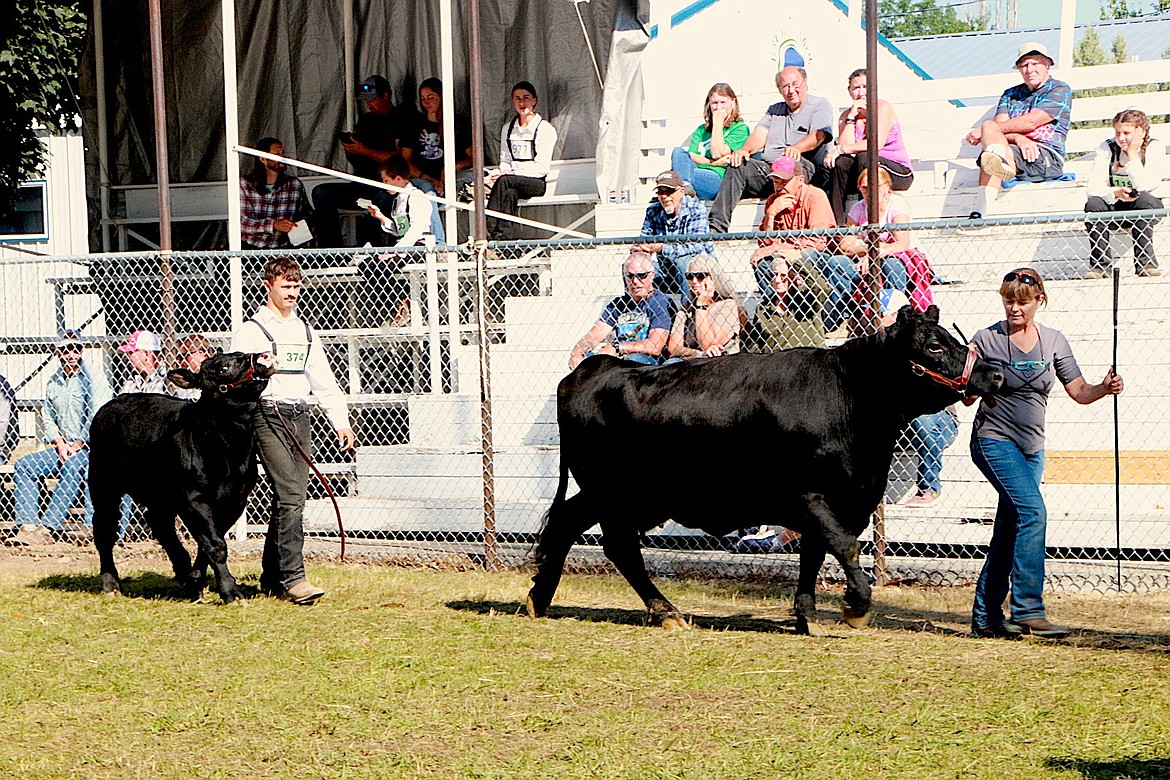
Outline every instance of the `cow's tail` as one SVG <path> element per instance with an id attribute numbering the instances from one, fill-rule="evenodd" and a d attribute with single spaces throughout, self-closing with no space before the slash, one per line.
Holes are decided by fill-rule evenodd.
<path id="1" fill-rule="evenodd" d="M 568 466 L 563 456 L 561 457 L 558 486 L 552 503 L 542 516 L 540 528 L 532 547 L 529 552 L 529 562 L 538 566 L 544 561 L 544 542 L 551 524 L 558 521 L 554 514 L 559 514 L 560 508 L 564 505 L 567 492 L 569 472 Z"/>

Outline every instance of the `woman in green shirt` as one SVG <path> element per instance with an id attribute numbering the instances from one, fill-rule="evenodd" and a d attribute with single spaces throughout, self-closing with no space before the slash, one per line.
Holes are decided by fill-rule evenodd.
<path id="1" fill-rule="evenodd" d="M 704 102 L 704 122 L 692 133 L 687 148 L 674 148 L 671 158 L 672 168 L 683 180 L 691 185 L 697 198 L 701 200 L 713 200 L 722 181 L 731 153 L 743 147 L 750 133 L 750 128 L 741 118 L 736 94 L 729 84 L 716 82 L 710 89 Z"/>

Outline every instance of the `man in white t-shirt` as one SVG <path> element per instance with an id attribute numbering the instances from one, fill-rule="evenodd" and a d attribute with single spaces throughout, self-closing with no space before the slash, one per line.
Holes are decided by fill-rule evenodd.
<path id="1" fill-rule="evenodd" d="M 340 450 L 352 450 L 356 439 L 348 419 L 345 398 L 328 363 L 322 344 L 311 328 L 294 311 L 303 284 L 300 266 L 291 258 L 276 258 L 265 263 L 263 282 L 268 294 L 267 303 L 234 331 L 231 346 L 233 351 L 274 353 L 278 368 L 262 395 L 261 412 L 256 419 L 256 436 L 261 461 L 273 489 L 273 506 L 262 559 L 261 590 L 299 604 L 312 604 L 324 594 L 324 590 L 311 584 L 306 577 L 303 556 L 303 517 L 309 470 L 305 457 L 311 454 L 311 405 L 321 405 L 337 433 Z"/>

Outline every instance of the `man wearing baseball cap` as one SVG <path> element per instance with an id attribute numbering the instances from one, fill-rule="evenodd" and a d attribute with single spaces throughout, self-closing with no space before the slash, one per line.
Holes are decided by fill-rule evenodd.
<path id="1" fill-rule="evenodd" d="M 1026 42 L 1019 46 L 1015 65 L 1024 82 L 1009 88 L 1001 96 L 993 119 L 986 120 L 967 134 L 966 139 L 969 144 L 981 147 L 978 201 L 970 218 L 979 219 L 988 215 L 1002 182 L 1015 178 L 1035 182 L 1054 180 L 1062 177 L 1066 139 L 1070 121 L 1072 92 L 1068 84 L 1051 77 L 1049 72 L 1054 63 L 1044 43 Z"/>
<path id="2" fill-rule="evenodd" d="M 347 131 L 338 134 L 338 141 L 353 169 L 354 174 L 373 181 L 380 181 L 379 166 L 399 150 L 399 142 L 404 130 L 395 114 L 391 85 L 382 75 L 372 75 L 357 86 L 358 100 L 365 109 L 352 132 Z M 312 197 L 317 216 L 317 238 L 319 247 L 342 247 L 339 212 L 340 208 L 357 209 L 356 199 L 361 198 L 372 198 L 380 189 L 347 181 L 318 184 L 313 190 Z M 359 245 L 363 236 L 376 237 L 380 226 L 370 217 L 358 217 Z"/>
<path id="3" fill-rule="evenodd" d="M 161 343 L 158 335 L 146 330 L 136 330 L 118 350 L 127 355 L 133 369 L 132 375 L 124 381 L 119 390 L 119 395 L 129 393 L 166 393 L 166 378 L 160 361 Z"/>
<path id="4" fill-rule="evenodd" d="M 675 170 L 661 172 L 655 179 L 656 200 L 647 207 L 641 235 L 649 237 L 672 235 L 703 235 L 710 232 L 706 210 L 697 198 L 686 193 L 683 180 Z M 655 274 L 661 293 L 690 294 L 683 278 L 691 259 L 701 254 L 714 255 L 713 243 L 694 241 L 665 243 L 667 242 L 643 242 L 635 246 L 635 250 L 655 255 Z"/>
<path id="5" fill-rule="evenodd" d="M 775 192 L 766 200 L 764 217 L 758 229 L 764 231 L 829 230 L 837 226 L 826 192 L 805 182 L 806 168 L 799 159 L 788 156 L 781 156 L 774 160 L 768 175 Z M 791 261 L 798 259 L 818 269 L 823 273 L 830 258 L 827 248 L 827 237 L 822 234 L 787 238 L 761 239 L 759 247 L 750 258 L 761 293 L 766 301 L 775 296 L 772 287 L 772 257 L 782 257 Z"/>
<path id="6" fill-rule="evenodd" d="M 88 472 L 89 453 L 88 446 L 90 424 L 96 410 L 111 399 L 113 394 L 104 373 L 100 369 L 92 369 L 82 359 L 83 343 L 75 331 L 65 331 L 54 344 L 54 352 L 60 364 L 47 381 L 42 415 L 43 441 L 49 448 L 21 457 L 14 466 L 14 490 L 16 522 L 20 527 L 15 542 L 20 543 L 43 544 L 66 540 L 65 522 L 68 511 L 76 502 Z M 58 480 L 43 513 L 39 513 L 39 480 L 52 477 Z M 91 526 L 93 510 L 88 488 L 84 489 L 85 523 Z"/>

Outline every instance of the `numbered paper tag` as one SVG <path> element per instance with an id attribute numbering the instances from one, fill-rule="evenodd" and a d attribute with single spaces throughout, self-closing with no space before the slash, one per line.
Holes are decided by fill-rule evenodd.
<path id="1" fill-rule="evenodd" d="M 394 235 L 401 236 L 405 235 L 409 231 L 410 223 L 409 218 L 406 214 L 393 216 L 393 231 Z"/>
<path id="2" fill-rule="evenodd" d="M 297 344 L 282 344 L 278 346 L 277 365 L 277 373 L 287 374 L 304 373 L 307 363 L 310 345 L 305 343 Z"/>

